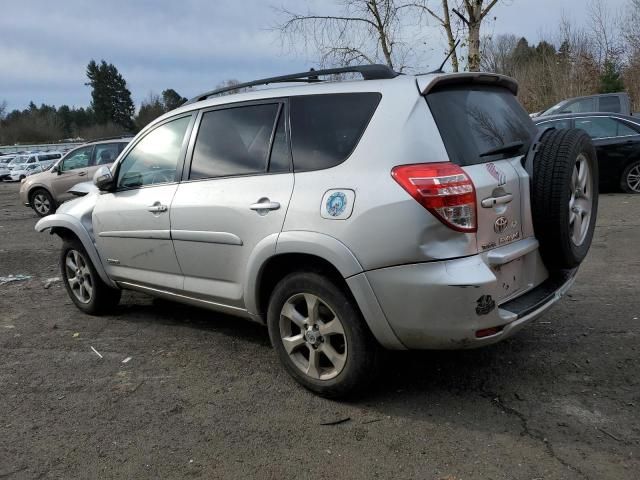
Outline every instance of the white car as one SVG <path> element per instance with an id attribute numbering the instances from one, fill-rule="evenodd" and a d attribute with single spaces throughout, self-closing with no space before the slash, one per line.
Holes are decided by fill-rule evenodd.
<path id="1" fill-rule="evenodd" d="M 9 176 L 8 179 L 12 181 L 16 181 L 25 179 L 28 176 L 33 174 L 42 172 L 48 168 L 47 166 L 43 167 L 40 163 L 30 163 L 32 164 L 20 165 L 9 172 Z"/>
<path id="2" fill-rule="evenodd" d="M 17 156 L 12 161 L 7 164 L 6 168 L 0 167 L 0 179 L 12 179 L 12 171 L 17 170 L 24 171 L 28 165 L 39 165 L 44 170 L 52 165 L 57 160 L 63 156 L 62 152 L 52 151 L 50 152 L 40 152 Z"/>

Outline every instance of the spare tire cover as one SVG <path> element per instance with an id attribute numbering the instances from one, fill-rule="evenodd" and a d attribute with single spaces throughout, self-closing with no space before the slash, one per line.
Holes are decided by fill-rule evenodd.
<path id="1" fill-rule="evenodd" d="M 576 268 L 586 256 L 590 247 L 595 227 L 598 203 L 598 166 L 594 146 L 588 134 L 582 130 L 576 129 L 547 130 L 543 135 L 533 161 L 531 196 L 532 215 L 535 234 L 540 244 L 540 252 L 546 267 L 552 270 Z"/>

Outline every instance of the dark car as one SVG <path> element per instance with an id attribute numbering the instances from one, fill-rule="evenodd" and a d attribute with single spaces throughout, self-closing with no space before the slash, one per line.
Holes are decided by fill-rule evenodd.
<path id="1" fill-rule="evenodd" d="M 577 128 L 585 130 L 592 138 L 597 151 L 600 182 L 600 189 L 605 191 L 619 188 L 628 193 L 640 193 L 640 118 L 610 113 L 577 113 L 571 114 L 554 115 L 535 118 L 534 122 L 541 128 L 545 127 L 566 128 Z"/>

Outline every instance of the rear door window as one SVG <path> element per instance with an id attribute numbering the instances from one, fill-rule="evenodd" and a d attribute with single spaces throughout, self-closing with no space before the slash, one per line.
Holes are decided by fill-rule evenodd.
<path id="1" fill-rule="evenodd" d="M 263 173 L 267 171 L 267 160 L 277 115 L 280 109 L 280 103 L 253 105 L 209 111 L 203 114 L 194 149 L 189 179 L 199 179 Z"/>
<path id="2" fill-rule="evenodd" d="M 600 97 L 599 102 L 599 111 L 604 112 L 609 112 L 618 113 L 621 111 L 621 107 L 620 98 L 617 96 L 603 96 L 605 97 Z"/>
<path id="3" fill-rule="evenodd" d="M 98 144 L 95 146 L 94 161 L 93 165 L 104 165 L 113 163 L 117 157 L 119 153 L 119 148 L 117 143 L 109 143 L 107 144 Z"/>
<path id="4" fill-rule="evenodd" d="M 450 161 L 462 166 L 468 166 L 523 154 L 527 151 L 536 128 L 529 116 L 512 93 L 508 90 L 500 87 L 481 86 L 471 87 L 467 85 L 458 87 L 447 87 L 435 90 L 427 95 L 427 101 L 443 139 Z M 522 146 L 505 153 L 494 155 L 480 156 L 486 152 L 520 141 Z"/>
<path id="5" fill-rule="evenodd" d="M 380 93 L 358 93 L 314 95 L 291 97 L 291 133 L 294 170 L 297 172 L 324 169 L 335 166 L 346 160 L 358 143 L 381 99 Z"/>

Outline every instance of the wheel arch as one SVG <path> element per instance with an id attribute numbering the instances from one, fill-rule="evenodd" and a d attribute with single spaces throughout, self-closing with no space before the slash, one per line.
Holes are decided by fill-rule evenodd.
<path id="1" fill-rule="evenodd" d="M 301 232 L 297 231 L 271 235 L 259 243 L 249 263 L 245 288 L 245 303 L 249 313 L 264 320 L 270 296 L 278 282 L 288 274 L 297 271 L 313 271 L 321 273 L 329 277 L 348 293 L 359 308 L 370 330 L 379 343 L 388 348 L 397 349 L 405 348 L 392 331 L 375 295 L 367 280 L 362 267 L 351 251 L 340 241 L 327 235 L 315 232 Z"/>
<path id="2" fill-rule="evenodd" d="M 118 288 L 116 284 L 108 277 L 92 238 L 87 230 L 77 218 L 64 214 L 54 214 L 43 218 L 36 223 L 35 230 L 39 232 L 43 232 L 48 229 L 51 234 L 55 234 L 64 240 L 68 238 L 77 238 L 82 244 L 90 258 L 97 272 L 103 281 L 111 287 Z"/>

